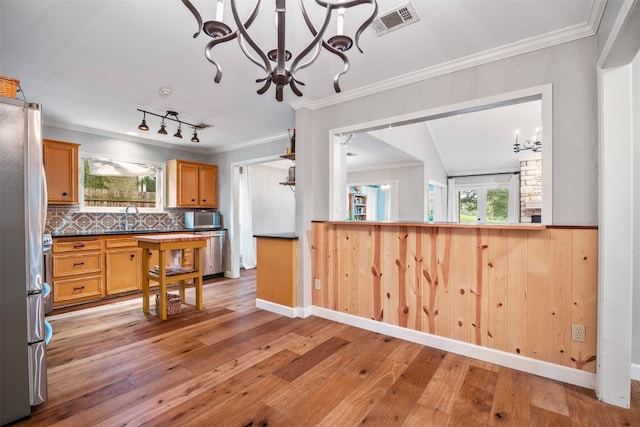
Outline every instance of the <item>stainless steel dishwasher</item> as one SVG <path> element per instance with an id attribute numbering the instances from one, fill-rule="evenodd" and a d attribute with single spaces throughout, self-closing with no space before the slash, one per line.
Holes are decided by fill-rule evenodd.
<path id="1" fill-rule="evenodd" d="M 207 236 L 208 240 L 207 245 L 202 252 L 202 260 L 203 264 L 202 269 L 204 277 L 224 274 L 223 258 L 225 237 L 225 230 L 213 230 L 211 231 L 201 231 L 195 232 L 195 234 Z"/>

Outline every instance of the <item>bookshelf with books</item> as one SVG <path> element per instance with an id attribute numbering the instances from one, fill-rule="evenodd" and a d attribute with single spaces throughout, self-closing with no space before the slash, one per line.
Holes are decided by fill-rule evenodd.
<path id="1" fill-rule="evenodd" d="M 355 220 L 366 220 L 367 202 L 367 195 L 360 193 L 349 193 L 349 213 L 350 219 Z"/>

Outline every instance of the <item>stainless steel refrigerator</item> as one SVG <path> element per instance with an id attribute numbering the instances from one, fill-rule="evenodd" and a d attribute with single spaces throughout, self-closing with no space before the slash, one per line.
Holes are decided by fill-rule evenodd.
<path id="1" fill-rule="evenodd" d="M 50 339 L 52 331 L 44 318 L 43 233 L 46 216 L 46 187 L 44 179 L 40 106 L 0 96 L 0 424 L 6 424 L 31 414 L 31 406 L 44 402 L 47 396 L 46 342 Z"/>

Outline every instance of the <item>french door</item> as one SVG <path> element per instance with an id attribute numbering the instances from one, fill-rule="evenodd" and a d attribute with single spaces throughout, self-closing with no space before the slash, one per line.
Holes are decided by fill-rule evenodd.
<path id="1" fill-rule="evenodd" d="M 479 185 L 457 186 L 458 207 L 459 219 L 460 223 L 473 223 L 477 222 L 496 223 L 507 223 L 509 210 L 509 188 L 508 184 L 491 184 L 489 185 Z"/>

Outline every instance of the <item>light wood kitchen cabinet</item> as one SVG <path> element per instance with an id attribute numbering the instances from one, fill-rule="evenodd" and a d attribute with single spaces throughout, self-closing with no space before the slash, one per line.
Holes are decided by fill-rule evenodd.
<path id="1" fill-rule="evenodd" d="M 143 251 L 138 247 L 137 240 L 130 235 L 121 234 L 78 237 L 53 237 L 53 282 L 54 308 L 67 305 L 102 299 L 109 296 L 142 291 L 142 263 Z M 167 251 L 167 265 L 180 263 L 184 267 L 193 267 L 193 249 L 185 249 L 173 254 Z M 149 268 L 159 264 L 158 259 L 159 251 L 150 251 Z M 185 284 L 192 284 L 191 279 Z"/>
<path id="2" fill-rule="evenodd" d="M 213 165 L 177 160 L 171 160 L 166 164 L 167 184 L 167 207 L 186 207 L 217 208 L 217 166 Z"/>
<path id="3" fill-rule="evenodd" d="M 92 238 L 54 239 L 52 253 L 53 279 L 53 305 L 57 306 L 96 299 L 105 296 L 105 290 L 103 284 L 102 241 L 96 237 Z"/>
<path id="4" fill-rule="evenodd" d="M 105 253 L 105 271 L 106 291 L 107 295 L 111 295 L 124 292 L 141 290 L 141 264 L 142 250 L 138 248 L 136 239 L 131 238 L 107 238 L 105 241 L 106 252 Z"/>
<path id="5" fill-rule="evenodd" d="M 78 169 L 79 165 L 78 160 L 79 144 L 49 140 L 44 139 L 43 144 L 44 165 L 47 184 L 48 204 L 79 204 L 78 179 Z"/>

